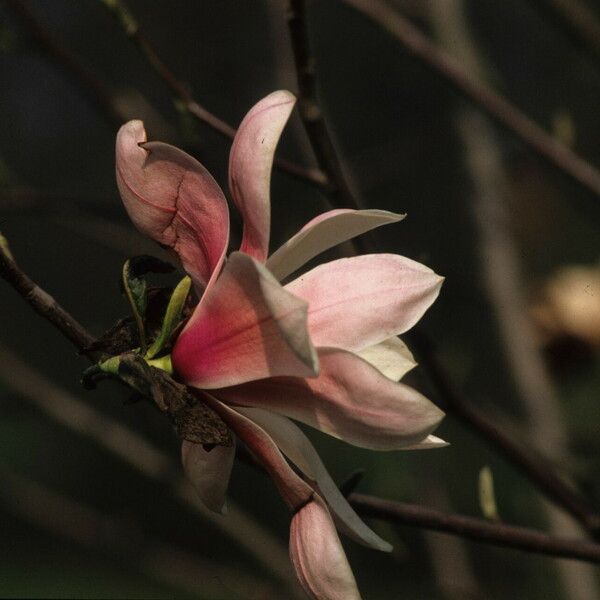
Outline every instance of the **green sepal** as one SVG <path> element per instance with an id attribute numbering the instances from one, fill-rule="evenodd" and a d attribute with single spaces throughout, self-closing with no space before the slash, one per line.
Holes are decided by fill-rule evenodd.
<path id="1" fill-rule="evenodd" d="M 158 358 L 150 359 L 146 357 L 145 360 L 147 364 L 160 370 L 164 371 L 170 375 L 174 374 L 173 373 L 173 368 L 172 364 L 171 355 L 169 354 Z"/>
<path id="2" fill-rule="evenodd" d="M 160 333 L 145 354 L 145 358 L 148 360 L 155 358 L 168 343 L 172 335 L 180 323 L 182 314 L 191 287 L 192 279 L 186 275 L 179 283 L 174 290 L 166 310 Z"/>

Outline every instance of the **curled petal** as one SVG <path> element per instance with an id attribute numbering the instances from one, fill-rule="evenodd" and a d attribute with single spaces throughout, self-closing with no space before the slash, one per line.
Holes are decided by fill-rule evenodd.
<path id="1" fill-rule="evenodd" d="M 278 280 L 282 280 L 302 266 L 311 259 L 327 249 L 380 226 L 402 220 L 405 215 L 374 209 L 363 210 L 341 209 L 334 209 L 318 216 L 310 221 L 296 234 L 286 242 L 268 258 L 266 265 Z"/>
<path id="2" fill-rule="evenodd" d="M 292 512 L 296 512 L 299 508 L 311 500 L 314 494 L 313 489 L 294 472 L 271 437 L 258 425 L 246 416 L 227 406 L 214 397 L 206 393 L 202 394 L 206 402 L 220 415 L 223 420 L 237 436 L 248 448 L 269 474 L 288 507 Z"/>
<path id="3" fill-rule="evenodd" d="M 320 374 L 317 378 L 276 377 L 220 390 L 219 397 L 230 404 L 262 408 L 274 411 L 302 422 L 357 446 L 379 450 L 393 450 L 416 444 L 425 439 L 437 426 L 443 417 L 443 412 L 417 391 L 401 383 L 396 383 L 385 377 L 368 363 L 352 353 L 332 348 L 320 348 L 319 352 Z"/>
<path id="4" fill-rule="evenodd" d="M 392 550 L 392 546 L 372 531 L 359 517 L 338 488 L 325 467 L 313 445 L 300 428 L 287 418 L 265 410 L 254 408 L 238 408 L 237 410 L 259 424 L 271 437 L 286 456 L 309 478 L 317 484 L 320 492 L 332 511 L 334 515 L 351 537 L 366 546 L 379 550 L 388 552 Z"/>
<path id="5" fill-rule="evenodd" d="M 420 318 L 438 296 L 443 279 L 426 266 L 404 257 L 393 254 L 372 254 L 337 260 L 319 266 L 286 285 L 286 289 L 309 303 L 309 332 L 315 345 L 341 348 L 352 351 L 359 351 L 410 329 Z"/>
<path id="6" fill-rule="evenodd" d="M 182 461 L 186 475 L 196 490 L 203 504 L 212 511 L 222 514 L 226 513 L 226 494 L 235 455 L 235 446 L 215 446 L 209 449 L 203 445 L 183 440 L 182 447 Z"/>
<path id="7" fill-rule="evenodd" d="M 229 163 L 229 185 L 234 202 L 242 214 L 244 226 L 242 242 L 240 250 L 262 262 L 266 260 L 268 253 L 270 226 L 270 181 L 275 150 L 282 132 L 296 101 L 295 97 L 287 91 L 276 91 L 259 101 L 247 114 L 240 125 L 231 148 Z"/>
<path id="8" fill-rule="evenodd" d="M 290 556 L 301 584 L 310 597 L 316 600 L 360 600 L 360 593 L 329 513 L 323 501 L 316 494 L 313 500 L 302 507 L 293 517 L 290 532 Z"/>
<path id="9" fill-rule="evenodd" d="M 399 381 L 409 371 L 417 365 L 412 354 L 404 342 L 397 337 L 394 336 L 384 341 L 359 351 L 357 354 L 376 368 L 385 376 L 394 381 Z"/>
<path id="10" fill-rule="evenodd" d="M 134 120 L 123 125 L 117 134 L 116 147 L 116 173 L 119 190 L 127 212 L 138 229 L 159 243 L 176 250 L 184 268 L 200 287 L 204 287 L 214 272 L 218 272 L 223 261 L 229 238 L 229 216 L 226 200 L 219 186 L 205 168 L 196 160 L 178 148 L 159 142 L 146 142 L 146 134 L 142 121 Z"/>
<path id="11" fill-rule="evenodd" d="M 305 302 L 286 291 L 260 263 L 245 254 L 238 252 L 232 254 L 219 278 L 208 287 L 190 320 L 178 338 L 172 354 L 173 366 L 187 384 L 204 389 L 213 389 L 278 375 L 292 375 L 300 377 L 312 377 L 318 372 L 318 359 L 307 332 L 307 306 Z"/>

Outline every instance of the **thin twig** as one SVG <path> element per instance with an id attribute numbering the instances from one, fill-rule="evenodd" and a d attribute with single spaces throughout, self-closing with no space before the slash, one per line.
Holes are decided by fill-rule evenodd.
<path id="1" fill-rule="evenodd" d="M 429 40 L 417 27 L 391 7 L 381 0 L 345 0 L 343 1 L 379 25 L 389 33 L 414 57 L 434 72 L 461 94 L 505 129 L 514 135 L 527 146 L 559 171 L 596 196 L 600 196 L 600 171 L 574 152 L 556 140 L 505 98 L 477 80 L 461 67 L 459 63 Z"/>
<path id="2" fill-rule="evenodd" d="M 4 279 L 27 301 L 37 313 L 50 322 L 70 341 L 74 344 L 79 351 L 84 352 L 94 342 L 94 337 L 69 313 L 51 296 L 41 288 L 23 271 L 19 267 L 4 245 L 0 244 L 0 276 Z"/>
<path id="3" fill-rule="evenodd" d="M 349 500 L 356 510 L 363 516 L 382 519 L 394 523 L 445 532 L 471 539 L 478 542 L 518 549 L 529 552 L 561 558 L 569 558 L 594 563 L 600 563 L 600 544 L 584 541 L 558 538 L 531 529 L 454 514 L 450 514 L 417 505 L 403 503 L 366 495 L 354 493 L 350 495 Z"/>
<path id="4" fill-rule="evenodd" d="M 555 473 L 555 467 L 522 445 L 513 440 L 477 409 L 455 388 L 445 370 L 437 358 L 431 342 L 424 334 L 413 331 L 406 336 L 420 363 L 427 371 L 443 405 L 451 414 L 459 419 L 476 432 L 491 446 L 522 472 L 550 500 L 564 509 L 577 519 L 587 530 L 596 535 L 600 532 L 600 515 L 574 489 Z"/>
<path id="5" fill-rule="evenodd" d="M 140 29 L 138 22 L 126 4 L 120 0 L 101 0 L 114 16 L 128 38 L 132 40 L 161 79 L 165 82 L 187 111 L 199 120 L 229 140 L 233 140 L 236 133 L 236 129 L 198 103 L 186 85 L 180 80 L 175 75 L 158 54 L 151 42 Z M 274 164 L 276 168 L 296 178 L 310 183 L 320 188 L 327 188 L 328 181 L 324 173 L 316 169 L 307 168 L 282 158 L 276 158 Z"/>
<path id="6" fill-rule="evenodd" d="M 298 98 L 298 106 L 301 118 L 315 154 L 318 164 L 329 180 L 327 191 L 334 204 L 356 209 L 360 208 L 359 203 L 350 190 L 345 177 L 329 131 L 326 124 L 317 96 L 315 69 L 315 64 L 310 49 L 310 44 L 307 21 L 308 0 L 289 0 L 288 9 L 288 23 L 296 69 L 299 93 Z"/>
<path id="7" fill-rule="evenodd" d="M 30 32 L 39 46 L 71 75 L 88 98 L 102 113 L 113 127 L 119 127 L 126 119 L 117 106 L 110 91 L 82 63 L 53 36 L 44 27 L 25 0 L 7 0 L 7 2 L 24 27 Z"/>

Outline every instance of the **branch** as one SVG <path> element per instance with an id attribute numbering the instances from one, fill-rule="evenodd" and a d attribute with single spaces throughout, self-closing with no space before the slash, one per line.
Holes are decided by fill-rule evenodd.
<path id="1" fill-rule="evenodd" d="M 360 204 L 351 192 L 347 183 L 330 134 L 325 121 L 317 96 L 315 72 L 315 63 L 311 53 L 307 22 L 307 0 L 289 0 L 288 9 L 288 22 L 297 76 L 299 96 L 298 106 L 301 118 L 321 170 L 326 174 L 329 180 L 327 191 L 334 205 L 358 209 Z"/>
<path id="2" fill-rule="evenodd" d="M 482 519 L 447 513 L 416 505 L 397 502 L 366 495 L 353 493 L 348 500 L 361 515 L 382 519 L 388 522 L 439 531 L 461 536 L 478 542 L 518 549 L 537 554 L 541 554 L 559 558 L 569 558 L 594 563 L 600 563 L 600 544 L 584 541 L 558 538 L 527 528 L 509 525 L 503 523 L 486 521 Z"/>
<path id="3" fill-rule="evenodd" d="M 125 3 L 120 0 L 101 0 L 114 16 L 128 38 L 134 42 L 152 68 L 167 85 L 175 96 L 180 100 L 184 108 L 196 118 L 227 139 L 232 140 L 236 133 L 236 129 L 198 103 L 190 92 L 187 86 L 176 77 L 159 55 L 150 41 L 140 29 L 138 22 Z M 307 168 L 281 158 L 276 158 L 273 165 L 280 170 L 296 178 L 310 183 L 320 188 L 325 188 L 328 184 L 327 177 L 320 170 Z"/>
<path id="4" fill-rule="evenodd" d="M 448 375 L 436 356 L 430 341 L 424 334 L 412 331 L 405 335 L 416 355 L 419 362 L 427 371 L 436 389 L 444 407 L 454 416 L 461 420 L 484 439 L 492 447 L 514 466 L 520 470 L 546 497 L 572 515 L 589 531 L 596 536 L 600 535 L 600 515 L 574 489 L 555 473 L 554 467 L 528 449 L 513 440 L 477 409 L 473 407 L 471 402 L 461 395 L 453 385 Z"/>
<path id="5" fill-rule="evenodd" d="M 600 64 L 600 20 L 593 10 L 580 0 L 529 0 L 534 5 L 560 29 L 561 29 L 575 46 L 588 53 L 596 64 Z"/>
<path id="6" fill-rule="evenodd" d="M 556 140 L 505 98 L 475 79 L 461 67 L 457 61 L 434 44 L 414 25 L 381 0 L 344 0 L 344 2 L 376 23 L 390 34 L 414 57 L 439 76 L 456 91 L 465 97 L 502 127 L 514 135 L 527 146 L 559 171 L 596 196 L 600 196 L 600 171 L 571 150 Z"/>
<path id="7" fill-rule="evenodd" d="M 38 314 L 53 324 L 82 353 L 86 353 L 86 349 L 94 342 L 94 337 L 50 295 L 41 288 L 20 269 L 8 250 L 5 240 L 0 237 L 0 276 L 4 279 L 27 301 Z"/>

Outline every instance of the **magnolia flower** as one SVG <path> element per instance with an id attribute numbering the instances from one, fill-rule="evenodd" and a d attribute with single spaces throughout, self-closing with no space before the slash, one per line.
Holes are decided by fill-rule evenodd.
<path id="1" fill-rule="evenodd" d="M 275 148 L 296 100 L 292 94 L 278 90 L 257 103 L 242 121 L 232 146 L 229 163 L 229 189 L 244 222 L 241 249 L 226 258 L 229 236 L 229 215 L 224 193 L 205 168 L 191 156 L 168 144 L 147 141 L 142 121 L 130 121 L 118 131 L 116 147 L 116 175 L 121 196 L 132 221 L 143 232 L 174 251 L 200 294 L 200 301 L 176 342 L 171 357 L 175 373 L 215 410 L 269 472 L 292 513 L 290 555 L 301 584 L 312 598 L 347 600 L 360 597 L 333 523 L 363 544 L 388 552 L 392 547 L 365 525 L 340 493 L 309 440 L 291 418 L 358 446 L 380 450 L 437 447 L 445 443 L 431 434 L 444 414 L 420 393 L 397 381 L 415 364 L 409 351 L 396 336 L 413 326 L 437 297 L 442 281 L 430 268 L 395 254 L 375 254 L 335 260 L 312 269 L 284 285 L 280 283 L 324 250 L 383 224 L 397 222 L 404 216 L 378 210 L 333 210 L 316 217 L 269 257 L 270 178 Z M 222 513 L 235 449 L 217 446 L 211 449 L 184 440 L 182 447 L 183 466 L 206 506 Z M 292 462 L 304 478 L 289 466 Z"/>

